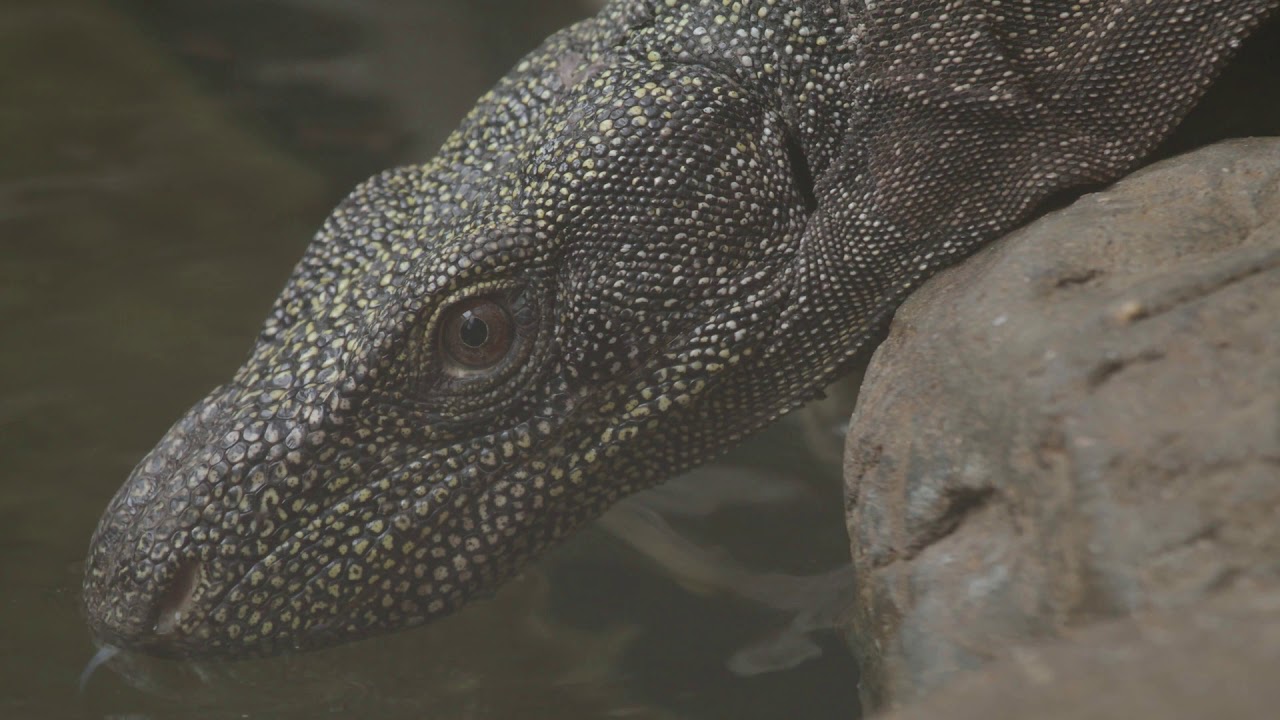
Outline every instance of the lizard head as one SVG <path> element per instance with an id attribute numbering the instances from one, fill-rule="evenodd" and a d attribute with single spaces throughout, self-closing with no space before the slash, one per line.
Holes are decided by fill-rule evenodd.
<path id="1" fill-rule="evenodd" d="M 810 208 L 797 150 L 782 119 L 728 77 L 696 64 L 671 64 L 619 52 L 601 25 L 586 24 L 550 40 L 483 98 L 431 164 L 383 172 L 356 189 L 328 218 L 286 284 L 243 368 L 182 417 L 138 466 L 112 501 L 92 541 L 84 588 L 89 623 L 103 642 L 177 656 L 242 656 L 314 648 L 424 623 L 484 593 L 621 497 L 702 460 L 795 405 L 794 369 L 757 361 L 764 349 L 779 342 L 792 257 Z"/>
<path id="2" fill-rule="evenodd" d="M 842 368 L 912 286 L 1012 227 L 1055 191 L 1115 177 L 1152 149 L 1194 102 L 1238 41 L 1276 6 L 1272 0 L 1226 3 L 1066 3 L 1035 13 L 1008 13 L 976 3 L 860 3 L 614 0 L 596 17 L 550 39 L 486 95 L 430 164 L 382 173 L 353 192 L 326 221 L 285 287 L 244 367 L 176 423 L 111 501 L 91 543 L 83 592 L 90 625 L 106 643 L 177 655 L 249 655 L 326 645 L 423 623 L 483 594 L 620 497 L 698 463 L 813 395 Z"/>

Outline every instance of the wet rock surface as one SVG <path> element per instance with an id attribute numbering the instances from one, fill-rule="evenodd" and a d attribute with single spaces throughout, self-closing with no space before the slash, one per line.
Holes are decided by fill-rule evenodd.
<path id="1" fill-rule="evenodd" d="M 953 698 L 996 692 L 956 717 L 989 717 L 1007 690 L 1011 715 L 1015 698 L 1036 696 L 1050 705 L 1063 693 L 1105 706 L 1108 682 L 1168 708 L 1168 717 L 1196 717 L 1193 706 L 1154 696 L 1180 678 L 1219 677 L 1219 691 L 1275 695 L 1274 678 L 1280 677 L 1280 603 L 1263 589 L 1280 579 L 1280 138 L 1227 142 L 1153 166 L 1036 222 L 930 282 L 899 309 L 888 338 L 873 359 L 850 428 L 845 463 L 847 516 L 859 593 L 847 635 L 862 667 L 866 707 L 893 707 L 945 686 Z M 1018 652 L 1041 656 L 1049 682 L 1029 682 Z M 939 717 L 949 701 L 914 709 L 909 717 Z M 1169 632 L 1156 638 L 1141 625 L 1148 616 Z M 1229 595 L 1252 609 L 1213 605 Z M 1134 704 L 1127 717 L 1159 716 Z"/>

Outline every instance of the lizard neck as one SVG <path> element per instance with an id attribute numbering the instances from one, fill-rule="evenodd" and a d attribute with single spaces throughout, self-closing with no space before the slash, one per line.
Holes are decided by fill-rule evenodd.
<path id="1" fill-rule="evenodd" d="M 859 45 L 860 26 L 841 3 L 824 0 L 748 4 L 736 3 L 654 0 L 650 15 L 639 20 L 627 36 L 626 47 L 639 58 L 703 66 L 729 79 L 756 99 L 762 108 L 776 111 L 785 121 L 795 150 L 804 164 L 803 172 L 815 178 L 836 158 L 845 127 L 849 92 L 847 85 Z"/>

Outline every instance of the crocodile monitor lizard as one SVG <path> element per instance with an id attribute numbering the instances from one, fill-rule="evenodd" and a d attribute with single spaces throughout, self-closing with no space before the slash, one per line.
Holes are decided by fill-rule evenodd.
<path id="1" fill-rule="evenodd" d="M 697 464 L 818 394 L 846 365 L 912 287 L 1027 218 L 1038 203 L 1061 189 L 1115 178 L 1152 149 L 1195 102 L 1234 49 L 1280 0 L 614 0 L 600 14 L 551 37 L 484 96 L 431 163 L 381 172 L 353 191 L 330 215 L 288 280 L 244 366 L 175 424 L 114 496 L 92 540 L 83 591 L 90 626 L 103 643 L 180 656 L 241 656 L 319 647 L 427 622 L 486 592 L 620 498 Z"/>

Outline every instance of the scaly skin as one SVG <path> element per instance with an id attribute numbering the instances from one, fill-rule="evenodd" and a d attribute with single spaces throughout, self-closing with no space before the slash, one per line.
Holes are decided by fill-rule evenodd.
<path id="1" fill-rule="evenodd" d="M 92 541 L 84 589 L 90 626 L 103 642 L 165 654 L 239 656 L 314 648 L 422 623 L 495 588 L 521 566 L 626 495 L 703 461 L 820 392 L 913 286 L 1026 218 L 1040 200 L 1066 187 L 1115 178 L 1152 149 L 1194 103 L 1235 46 L 1279 1 L 907 0 L 892 2 L 622 0 L 546 42 L 485 96 L 431 163 L 384 172 L 358 187 L 327 219 L 282 292 L 245 366 L 183 417 L 140 464 L 109 506 Z M 480 335 L 461 333 L 461 311 L 478 302 L 495 309 Z M 477 367 L 464 362 L 461 342 L 499 351 Z"/>

